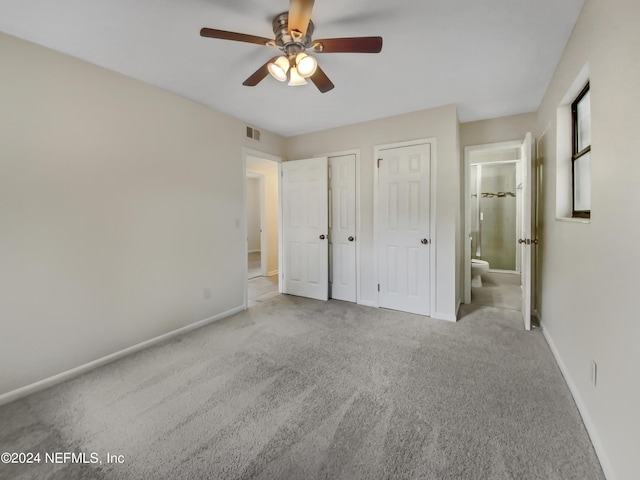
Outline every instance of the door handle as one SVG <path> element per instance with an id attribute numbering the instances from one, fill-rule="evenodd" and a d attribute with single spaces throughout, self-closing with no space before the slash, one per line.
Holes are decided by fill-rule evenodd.
<path id="1" fill-rule="evenodd" d="M 521 244 L 525 243 L 525 240 L 523 239 L 518 239 L 518 243 Z"/>
<path id="2" fill-rule="evenodd" d="M 425 238 L 424 237 L 421 241 L 422 244 L 425 245 L 429 243 L 429 240 Z"/>
<path id="3" fill-rule="evenodd" d="M 349 236 L 348 239 L 348 241 L 352 242 L 354 241 L 354 237 L 353 236 Z"/>
<path id="4" fill-rule="evenodd" d="M 319 238 L 320 240 L 324 240 L 326 238 L 325 235 L 320 235 Z"/>

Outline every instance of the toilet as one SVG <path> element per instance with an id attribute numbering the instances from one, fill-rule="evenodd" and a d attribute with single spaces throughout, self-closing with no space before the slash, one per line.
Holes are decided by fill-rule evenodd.
<path id="1" fill-rule="evenodd" d="M 487 273 L 489 269 L 489 263 L 486 261 L 478 259 L 471 259 L 471 287 L 482 287 L 481 275 Z"/>

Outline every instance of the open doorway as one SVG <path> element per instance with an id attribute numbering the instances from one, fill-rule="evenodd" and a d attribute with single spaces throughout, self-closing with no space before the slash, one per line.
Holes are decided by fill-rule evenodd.
<path id="1" fill-rule="evenodd" d="M 279 175 L 281 159 L 262 153 L 245 149 L 244 153 L 246 182 L 245 183 L 245 218 L 247 245 L 246 269 L 247 275 L 246 306 L 250 307 L 267 300 L 279 294 L 279 268 L 280 256 L 279 252 L 280 222 Z"/>
<path id="2" fill-rule="evenodd" d="M 465 147 L 465 289 L 464 293 L 465 303 L 469 303 L 516 310 L 521 312 L 525 328 L 530 330 L 531 288 L 531 258 L 533 243 L 531 212 L 532 199 L 531 176 L 531 134 L 526 134 L 525 140 Z"/>
<path id="3" fill-rule="evenodd" d="M 522 310 L 520 255 L 517 248 L 521 219 L 519 213 L 520 191 L 517 187 L 521 182 L 521 175 L 519 159 L 507 160 L 494 160 L 501 156 L 488 152 L 481 156 L 471 155 L 469 204 L 471 255 L 471 303 L 517 310 Z M 481 274 L 477 275 L 475 270 L 481 270 Z"/>

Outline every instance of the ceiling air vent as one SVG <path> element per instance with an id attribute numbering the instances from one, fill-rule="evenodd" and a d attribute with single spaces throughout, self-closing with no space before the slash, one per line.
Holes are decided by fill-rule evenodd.
<path id="1" fill-rule="evenodd" d="M 260 131 L 257 129 L 247 126 L 246 129 L 246 136 L 255 140 L 259 141 L 260 139 Z"/>

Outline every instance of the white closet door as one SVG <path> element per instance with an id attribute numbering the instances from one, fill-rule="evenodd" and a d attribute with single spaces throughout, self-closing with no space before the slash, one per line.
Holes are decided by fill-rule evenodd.
<path id="1" fill-rule="evenodd" d="M 426 315 L 430 315 L 430 250 L 431 246 L 430 231 L 430 144 L 425 144 L 382 150 L 378 162 L 378 234 L 377 238 L 379 270 L 379 303 L 380 307 Z"/>
<path id="2" fill-rule="evenodd" d="M 330 270 L 330 298 L 356 303 L 356 288 L 356 164 L 355 154 L 341 156 L 329 157 L 329 234 L 330 242 L 329 246 Z"/>
<path id="3" fill-rule="evenodd" d="M 328 300 L 328 202 L 327 157 L 291 161 L 282 163 L 283 247 L 283 293 L 323 300 Z"/>

